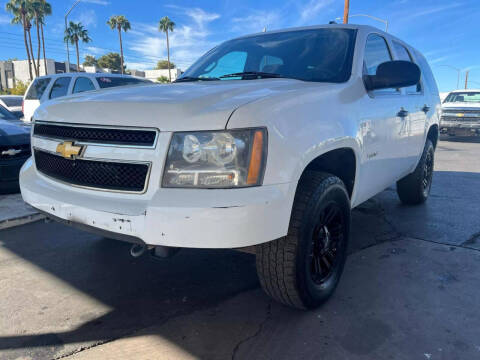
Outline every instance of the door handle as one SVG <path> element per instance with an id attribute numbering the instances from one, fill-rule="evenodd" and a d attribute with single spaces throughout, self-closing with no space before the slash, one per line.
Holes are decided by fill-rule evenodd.
<path id="1" fill-rule="evenodd" d="M 405 118 L 408 114 L 408 111 L 402 108 L 397 114 L 397 116 L 401 118 Z"/>
<path id="2" fill-rule="evenodd" d="M 429 112 L 430 111 L 430 107 L 426 105 L 423 105 L 425 106 L 421 109 L 425 114 Z"/>

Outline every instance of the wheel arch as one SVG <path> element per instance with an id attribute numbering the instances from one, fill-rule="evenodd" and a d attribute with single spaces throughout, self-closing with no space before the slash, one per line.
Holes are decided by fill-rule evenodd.
<path id="1" fill-rule="evenodd" d="M 432 141 L 434 148 L 436 148 L 438 142 L 439 136 L 439 128 L 438 124 L 432 124 L 428 130 L 426 138 Z"/>
<path id="2" fill-rule="evenodd" d="M 339 147 L 329 150 L 315 157 L 304 167 L 299 178 L 300 180 L 307 171 L 321 171 L 329 173 L 336 176 L 342 180 L 345 185 L 350 198 L 352 199 L 355 190 L 358 168 L 358 158 L 357 153 L 352 147 L 346 146 Z"/>

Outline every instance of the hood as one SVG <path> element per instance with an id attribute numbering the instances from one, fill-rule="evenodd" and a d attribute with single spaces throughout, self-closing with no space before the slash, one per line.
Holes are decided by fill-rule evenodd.
<path id="1" fill-rule="evenodd" d="M 9 120 L 0 120 L 0 145 L 22 145 L 30 143 L 30 126 L 24 125 L 21 121 Z"/>
<path id="2" fill-rule="evenodd" d="M 260 80 L 241 80 L 177 83 L 166 85 L 154 85 L 119 88 L 90 92 L 46 102 L 37 109 L 34 118 L 38 120 L 73 123 L 114 125 L 121 126 L 155 127 L 163 131 L 215 130 L 225 128 L 227 121 L 234 110 L 243 105 L 259 99 L 281 93 L 292 92 L 312 86 L 319 86 L 319 83 L 308 83 L 290 79 L 262 79 Z"/>
<path id="3" fill-rule="evenodd" d="M 449 103 L 444 103 L 442 104 L 442 108 L 443 110 L 450 109 L 454 109 L 479 110 L 480 112 L 480 103 L 466 102 L 447 102 Z"/>

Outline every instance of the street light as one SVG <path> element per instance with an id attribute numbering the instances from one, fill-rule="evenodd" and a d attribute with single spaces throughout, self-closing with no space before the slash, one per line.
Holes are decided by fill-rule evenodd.
<path id="1" fill-rule="evenodd" d="M 382 19 L 371 15 L 365 14 L 352 14 L 354 15 L 349 15 L 349 17 L 367 17 L 381 22 L 385 24 L 385 32 L 388 32 L 388 20 Z M 340 17 L 338 17 L 334 20 L 342 20 L 342 18 Z"/>
<path id="2" fill-rule="evenodd" d="M 65 15 L 65 33 L 66 35 L 67 27 L 67 18 L 68 16 L 71 12 L 78 4 L 81 0 L 76 0 L 75 2 Z M 69 52 L 69 48 L 68 41 L 66 41 L 67 54 L 67 58 L 68 66 L 69 67 L 67 72 L 70 72 L 70 63 Z"/>
<path id="3" fill-rule="evenodd" d="M 445 64 L 441 64 L 443 65 L 439 65 L 437 66 L 443 67 L 447 67 L 457 71 L 457 84 L 456 89 L 460 89 L 459 88 L 460 75 L 462 70 L 453 66 Z"/>

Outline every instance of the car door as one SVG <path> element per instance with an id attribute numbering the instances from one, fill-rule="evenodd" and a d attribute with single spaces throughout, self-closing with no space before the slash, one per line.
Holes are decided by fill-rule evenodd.
<path id="1" fill-rule="evenodd" d="M 422 152 L 424 144 L 424 136 L 426 129 L 427 115 L 431 110 L 425 98 L 422 81 L 415 85 L 401 89 L 402 93 L 405 98 L 405 108 L 408 112 L 406 119 L 406 130 L 408 134 L 405 145 L 406 159 L 409 171 L 415 167 L 418 160 L 418 155 Z M 392 43 L 398 60 L 402 60 L 406 61 L 415 62 L 411 53 L 405 45 L 393 39 Z"/>
<path id="2" fill-rule="evenodd" d="M 362 159 L 364 164 L 362 172 L 362 194 L 365 200 L 388 187 L 393 183 L 406 171 L 405 148 L 408 135 L 406 128 L 406 119 L 405 98 L 399 89 L 384 89 L 366 92 L 359 104 L 359 125 L 363 148 Z M 383 35 L 373 33 L 368 35 L 365 43 L 363 61 L 363 75 L 375 75 L 379 64 L 393 60 L 392 53 L 388 43 Z"/>

